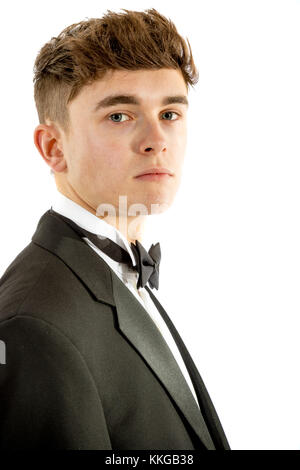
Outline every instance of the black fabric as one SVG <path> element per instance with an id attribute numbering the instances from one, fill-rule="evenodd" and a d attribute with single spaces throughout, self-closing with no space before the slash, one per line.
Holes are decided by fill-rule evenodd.
<path id="1" fill-rule="evenodd" d="M 82 237 L 86 237 L 90 240 L 102 251 L 111 258 L 117 262 L 124 263 L 132 266 L 131 258 L 128 252 L 121 247 L 116 243 L 108 238 L 97 235 L 79 226 L 75 222 L 50 208 L 50 213 L 54 216 L 62 219 L 71 227 Z"/>
<path id="2" fill-rule="evenodd" d="M 62 215 L 51 209 L 52 215 L 59 217 L 65 221 L 70 226 L 81 236 L 87 237 L 96 246 L 107 255 L 114 260 L 120 263 L 124 263 L 136 270 L 139 274 L 136 288 L 145 287 L 148 281 L 151 288 L 159 289 L 159 266 L 161 258 L 160 243 L 152 244 L 148 252 L 138 240 L 136 240 L 136 244 L 131 243 L 131 248 L 135 257 L 136 265 L 133 266 L 131 258 L 128 252 L 112 240 L 106 237 L 100 236 L 80 227 L 70 219 Z"/>
<path id="3" fill-rule="evenodd" d="M 61 449 L 94 450 L 194 450 L 230 449 L 226 437 L 207 391 L 197 372 L 196 390 L 201 402 L 200 410 L 170 349 L 146 310 L 103 259 L 86 244 L 73 228 L 60 218 L 55 217 L 50 210 L 42 215 L 30 243 L 21 251 L 7 268 L 0 280 L 0 339 L 6 344 L 6 363 L 0 365 L 0 450 L 57 450 Z M 158 309 L 162 313 L 163 309 L 157 300 Z"/>

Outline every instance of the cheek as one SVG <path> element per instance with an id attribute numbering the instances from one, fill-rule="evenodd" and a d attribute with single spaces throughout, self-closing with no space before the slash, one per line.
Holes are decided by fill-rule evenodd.
<path id="1" fill-rule="evenodd" d="M 102 138 L 102 140 L 99 137 L 95 138 L 87 139 L 86 143 L 85 154 L 86 161 L 90 169 L 99 170 L 104 170 L 100 173 L 103 174 L 110 175 L 110 173 L 114 173 L 116 175 L 122 172 L 121 164 L 122 162 L 122 155 L 125 155 L 125 150 L 118 142 L 114 142 L 112 139 Z"/>
<path id="2" fill-rule="evenodd" d="M 175 135 L 173 142 L 172 143 L 172 155 L 176 155 L 176 159 L 178 163 L 181 163 L 184 159 L 186 151 L 186 149 L 187 139 L 186 134 Z"/>
<path id="3" fill-rule="evenodd" d="M 174 145 L 178 148 L 180 148 L 180 149 L 184 147 L 187 141 L 187 126 L 186 122 L 181 122 L 183 123 L 178 123 L 178 126 L 174 126 L 171 133 L 170 134 L 170 144 L 172 141 L 172 145 Z"/>

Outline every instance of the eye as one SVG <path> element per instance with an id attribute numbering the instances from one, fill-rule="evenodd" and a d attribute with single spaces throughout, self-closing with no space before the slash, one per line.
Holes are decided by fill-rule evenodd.
<path id="1" fill-rule="evenodd" d="M 129 116 L 125 113 L 117 112 L 119 113 L 114 113 L 108 116 L 109 120 L 110 120 L 115 123 L 120 123 L 125 122 L 128 120 L 124 120 L 123 121 L 122 116 Z M 166 120 L 165 118 L 164 120 L 175 121 L 178 119 L 169 119 L 169 117 L 173 115 L 180 116 L 177 112 L 170 111 L 166 111 L 161 115 L 166 115 L 168 116 Z"/>
<path id="2" fill-rule="evenodd" d="M 171 116 L 169 115 L 174 115 L 174 114 L 178 116 L 179 116 L 179 114 L 175 112 L 171 111 L 167 111 L 163 113 L 163 115 L 167 115 Z M 177 120 L 175 119 L 165 119 L 168 120 Z"/>
<path id="3" fill-rule="evenodd" d="M 125 116 L 129 116 L 127 114 L 123 113 L 114 113 L 110 115 L 109 118 L 110 120 L 110 118 L 115 117 L 117 117 L 117 120 L 111 119 L 113 123 L 114 122 L 125 122 L 123 121 L 119 119 L 118 120 L 118 117 L 123 116 L 121 115 Z"/>

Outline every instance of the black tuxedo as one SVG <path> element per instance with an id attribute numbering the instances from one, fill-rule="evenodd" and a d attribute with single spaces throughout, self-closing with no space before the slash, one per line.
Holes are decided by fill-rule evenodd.
<path id="1" fill-rule="evenodd" d="M 201 413 L 176 361 L 160 332 L 144 308 L 108 265 L 90 248 L 70 226 L 47 211 L 42 215 L 31 241 L 18 255 L 6 270 L 0 281 L 0 338 L 6 344 L 6 364 L 0 365 L 0 449 L 111 449 L 115 450 L 154 449 L 180 450 L 187 449 L 230 449 L 214 408 L 196 367 L 191 374 L 201 408 Z M 151 291 L 151 296 L 161 312 L 162 307 Z"/>

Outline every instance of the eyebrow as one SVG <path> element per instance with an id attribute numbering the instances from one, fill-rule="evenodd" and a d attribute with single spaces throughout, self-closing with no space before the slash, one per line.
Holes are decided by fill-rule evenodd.
<path id="1" fill-rule="evenodd" d="M 126 95 L 121 94 L 117 95 L 110 95 L 99 101 L 94 108 L 93 112 L 95 112 L 102 108 L 105 108 L 119 104 L 128 104 L 139 105 L 141 104 L 136 95 Z M 187 107 L 189 104 L 186 95 L 175 95 L 173 96 L 167 96 L 162 99 L 161 105 L 165 105 L 177 103 L 186 105 Z"/>

